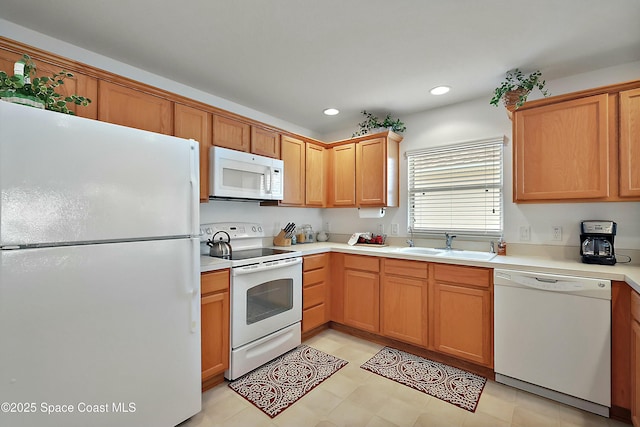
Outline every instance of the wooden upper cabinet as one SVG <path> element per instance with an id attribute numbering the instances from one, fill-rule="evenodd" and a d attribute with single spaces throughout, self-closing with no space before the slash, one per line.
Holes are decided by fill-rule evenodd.
<path id="1" fill-rule="evenodd" d="M 380 137 L 369 140 L 359 141 L 356 145 L 356 206 L 387 206 L 398 207 L 399 182 L 398 171 L 399 142 L 389 137 Z"/>
<path id="2" fill-rule="evenodd" d="M 610 163 L 608 94 L 600 94 L 533 108 L 515 111 L 514 117 L 514 202 L 592 199 L 603 199 L 609 197 Z"/>
<path id="3" fill-rule="evenodd" d="M 326 182 L 327 174 L 326 170 L 327 166 L 327 161 L 326 159 L 327 151 L 323 146 L 307 142 L 306 145 L 306 180 L 305 203 L 307 206 L 320 207 L 326 206 L 326 197 L 327 187 Z"/>
<path id="4" fill-rule="evenodd" d="M 634 89 L 620 92 L 620 131 L 619 154 L 620 176 L 619 191 L 621 197 L 640 197 L 640 97 L 640 89 Z"/>
<path id="5" fill-rule="evenodd" d="M 337 146 L 331 148 L 330 177 L 329 206 L 344 207 L 351 207 L 356 205 L 355 166 L 355 142 Z"/>
<path id="6" fill-rule="evenodd" d="M 200 201 L 208 201 L 209 193 L 209 150 L 211 146 L 212 136 L 212 118 L 210 113 L 191 107 L 180 104 L 175 104 L 174 113 L 174 135 L 178 137 L 197 140 L 199 144 L 200 182 Z"/>
<path id="7" fill-rule="evenodd" d="M 99 97 L 98 108 L 98 119 L 107 122 L 169 135 L 173 135 L 173 106 L 172 101 L 134 89 L 117 84 L 101 80 L 98 84 Z"/>
<path id="8" fill-rule="evenodd" d="M 226 117 L 215 115 L 213 117 L 213 145 L 241 151 L 249 152 L 250 150 L 251 126 L 244 122 Z"/>
<path id="9" fill-rule="evenodd" d="M 250 149 L 251 153 L 279 159 L 280 157 L 280 133 L 276 132 L 276 131 L 254 126 L 251 126 L 251 140 Z"/>
<path id="10" fill-rule="evenodd" d="M 72 103 L 67 104 L 68 108 L 78 116 L 93 119 L 97 119 L 98 103 L 98 84 L 97 79 L 69 69 L 63 65 L 43 60 L 36 54 L 29 52 L 24 52 L 30 55 L 35 63 L 37 70 L 36 76 L 40 77 L 44 76 L 51 77 L 52 74 L 65 70 L 71 72 L 74 76 L 70 78 L 65 78 L 63 85 L 58 86 L 55 91 L 65 96 L 74 95 L 85 96 L 93 101 L 86 106 L 79 106 Z M 0 48 L 0 69 L 5 70 L 11 76 L 13 72 L 15 62 L 22 58 L 22 54 L 6 50 Z"/>
<path id="11" fill-rule="evenodd" d="M 281 158 L 284 163 L 284 196 L 281 203 L 287 205 L 294 205 L 301 206 L 305 204 L 305 142 L 301 140 L 287 136 L 282 136 L 281 145 Z"/>
<path id="12" fill-rule="evenodd" d="M 330 175 L 329 206 L 342 207 L 397 207 L 399 203 L 399 144 L 402 138 L 391 131 L 368 137 L 362 137 L 350 143 L 339 143 L 331 148 Z"/>

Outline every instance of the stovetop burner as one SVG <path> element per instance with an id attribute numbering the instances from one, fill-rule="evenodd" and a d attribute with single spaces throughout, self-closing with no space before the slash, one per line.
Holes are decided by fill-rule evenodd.
<path id="1" fill-rule="evenodd" d="M 210 248 L 206 243 L 212 240 L 217 233 L 222 231 L 230 236 L 231 256 L 219 257 L 231 261 L 231 267 L 241 267 L 256 264 L 273 262 L 301 256 L 301 252 L 289 249 L 283 249 L 268 247 L 264 247 L 266 234 L 260 223 L 243 223 L 239 222 L 235 223 L 218 223 L 200 224 L 201 255 L 210 255 Z"/>

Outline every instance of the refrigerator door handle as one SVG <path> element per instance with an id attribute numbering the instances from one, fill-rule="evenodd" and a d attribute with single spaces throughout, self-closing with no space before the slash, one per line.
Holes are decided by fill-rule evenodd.
<path id="1" fill-rule="evenodd" d="M 190 313 L 190 331 L 193 335 L 199 331 L 200 311 L 200 277 L 199 270 L 200 272 L 199 249 L 200 244 L 198 238 L 192 238 L 191 241 L 192 248 L 191 252 L 192 256 L 192 264 L 191 273 L 193 276 L 191 282 L 194 286 L 190 291 L 191 296 Z"/>
<path id="2" fill-rule="evenodd" d="M 190 163 L 191 171 L 190 175 L 191 189 L 191 234 L 194 236 L 199 235 L 199 203 L 200 199 L 199 176 L 199 143 L 191 138 Z"/>

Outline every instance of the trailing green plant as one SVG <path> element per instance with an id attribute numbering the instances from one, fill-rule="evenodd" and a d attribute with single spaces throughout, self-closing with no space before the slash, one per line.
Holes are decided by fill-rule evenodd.
<path id="1" fill-rule="evenodd" d="M 37 68 L 34 62 L 28 55 L 24 54 L 19 62 L 24 63 L 24 74 L 10 76 L 4 71 L 0 71 L 0 93 L 2 97 L 27 97 L 27 99 L 36 99 L 42 102 L 46 109 L 67 114 L 75 115 L 75 113 L 69 109 L 67 104 L 71 103 L 82 106 L 86 106 L 92 101 L 88 98 L 83 96 L 75 95 L 64 96 L 56 91 L 56 88 L 64 84 L 64 79 L 73 77 L 73 74 L 64 70 L 53 74 L 50 77 L 46 76 L 36 77 Z"/>
<path id="2" fill-rule="evenodd" d="M 542 79 L 542 73 L 538 70 L 526 76 L 517 68 L 507 72 L 505 80 L 494 91 L 494 95 L 489 103 L 497 107 L 501 99 L 507 106 L 507 93 L 521 90 L 515 103 L 515 110 L 525 103 L 530 92 L 535 89 L 539 89 L 543 96 L 548 97 L 549 93 L 545 88 L 546 81 Z"/>
<path id="3" fill-rule="evenodd" d="M 364 109 L 361 113 L 365 116 L 365 120 L 364 120 L 358 124 L 359 130 L 353 133 L 352 137 L 360 136 L 368 134 L 372 130 L 380 128 L 385 128 L 397 133 L 401 133 L 405 131 L 406 127 L 400 119 L 394 119 L 388 114 L 382 121 L 376 116 Z"/>

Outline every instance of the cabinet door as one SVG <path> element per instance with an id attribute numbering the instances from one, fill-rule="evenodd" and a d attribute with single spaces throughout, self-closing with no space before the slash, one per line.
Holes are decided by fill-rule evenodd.
<path id="1" fill-rule="evenodd" d="M 382 279 L 381 308 L 381 331 L 383 335 L 421 346 L 427 346 L 427 281 L 398 276 L 386 275 Z"/>
<path id="2" fill-rule="evenodd" d="M 634 291 L 631 294 L 631 380 L 631 414 L 632 422 L 635 427 L 640 427 L 640 294 Z"/>
<path id="3" fill-rule="evenodd" d="M 477 363 L 485 366 L 492 367 L 492 338 L 491 327 L 492 323 L 491 310 L 491 291 L 444 284 L 435 283 L 433 287 L 432 323 L 433 329 L 432 345 L 434 350 Z"/>
<path id="4" fill-rule="evenodd" d="M 229 292 L 220 292 L 207 295 L 201 298 L 201 334 L 202 380 L 204 381 L 213 376 L 221 373 L 229 367 L 229 321 L 230 317 L 229 304 Z"/>
<path id="5" fill-rule="evenodd" d="M 326 166 L 326 162 L 325 157 L 326 153 L 326 149 L 319 145 L 306 142 L 306 180 L 305 184 L 306 188 L 306 206 L 323 207 L 326 205 Z"/>
<path id="6" fill-rule="evenodd" d="M 525 110 L 517 110 L 514 115 L 514 202 L 529 201 L 581 199 L 601 199 L 609 196 L 609 184 L 610 174 L 609 165 L 608 94 L 603 94 Z"/>
<path id="7" fill-rule="evenodd" d="M 362 330 L 373 332 L 379 332 L 379 278 L 378 273 L 346 269 L 344 273 L 344 323 Z"/>
<path id="8" fill-rule="evenodd" d="M 284 196 L 281 204 L 294 205 L 304 205 L 305 201 L 305 142 L 288 136 L 283 136 L 281 144 L 281 158 L 284 162 Z"/>
<path id="9" fill-rule="evenodd" d="M 72 70 L 73 77 L 64 79 L 64 84 L 54 89 L 63 96 L 76 95 L 83 96 L 89 98 L 92 102 L 87 106 L 78 106 L 71 103 L 67 104 L 68 108 L 80 117 L 93 119 L 97 119 L 98 100 L 97 91 L 98 82 L 96 78 L 87 76 Z M 61 71 L 66 68 L 64 66 L 42 60 L 37 55 L 29 54 L 35 63 L 37 70 L 36 76 L 40 77 L 45 76 L 49 77 L 53 74 Z M 22 58 L 22 54 L 20 54 L 0 49 L 0 70 L 5 70 L 9 76 L 13 75 L 14 63 Z"/>
<path id="10" fill-rule="evenodd" d="M 254 126 L 251 126 L 251 153 L 279 159 L 280 157 L 280 135 L 278 132 Z"/>
<path id="11" fill-rule="evenodd" d="M 386 206 L 386 159 L 385 138 L 377 138 L 371 140 L 361 141 L 356 144 L 356 206 Z"/>
<path id="12" fill-rule="evenodd" d="M 632 359 L 631 372 L 632 376 L 631 379 L 632 383 L 631 408 L 632 422 L 635 427 L 640 427 L 640 323 L 636 321 L 632 321 Z"/>
<path id="13" fill-rule="evenodd" d="M 213 145 L 241 151 L 250 152 L 250 125 L 241 121 L 225 117 L 214 115 L 213 118 Z"/>
<path id="14" fill-rule="evenodd" d="M 621 197 L 640 197 L 640 169 L 637 162 L 640 158 L 640 89 L 625 91 L 620 93 L 620 141 L 619 145 L 620 177 L 619 191 Z"/>
<path id="15" fill-rule="evenodd" d="M 211 146 L 212 135 L 211 124 L 211 114 L 207 112 L 183 105 L 179 104 L 175 104 L 174 117 L 174 132 L 175 136 L 185 138 L 190 138 L 199 142 L 200 180 L 200 201 L 208 202 L 209 192 L 209 150 Z"/>
<path id="16" fill-rule="evenodd" d="M 107 122 L 169 135 L 173 135 L 173 107 L 172 102 L 166 99 L 116 84 L 101 80 L 98 85 L 99 97 L 98 119 Z"/>
<path id="17" fill-rule="evenodd" d="M 355 171 L 355 144 L 351 143 L 331 148 L 331 175 L 330 206 L 345 207 L 355 206 L 356 202 Z"/>

